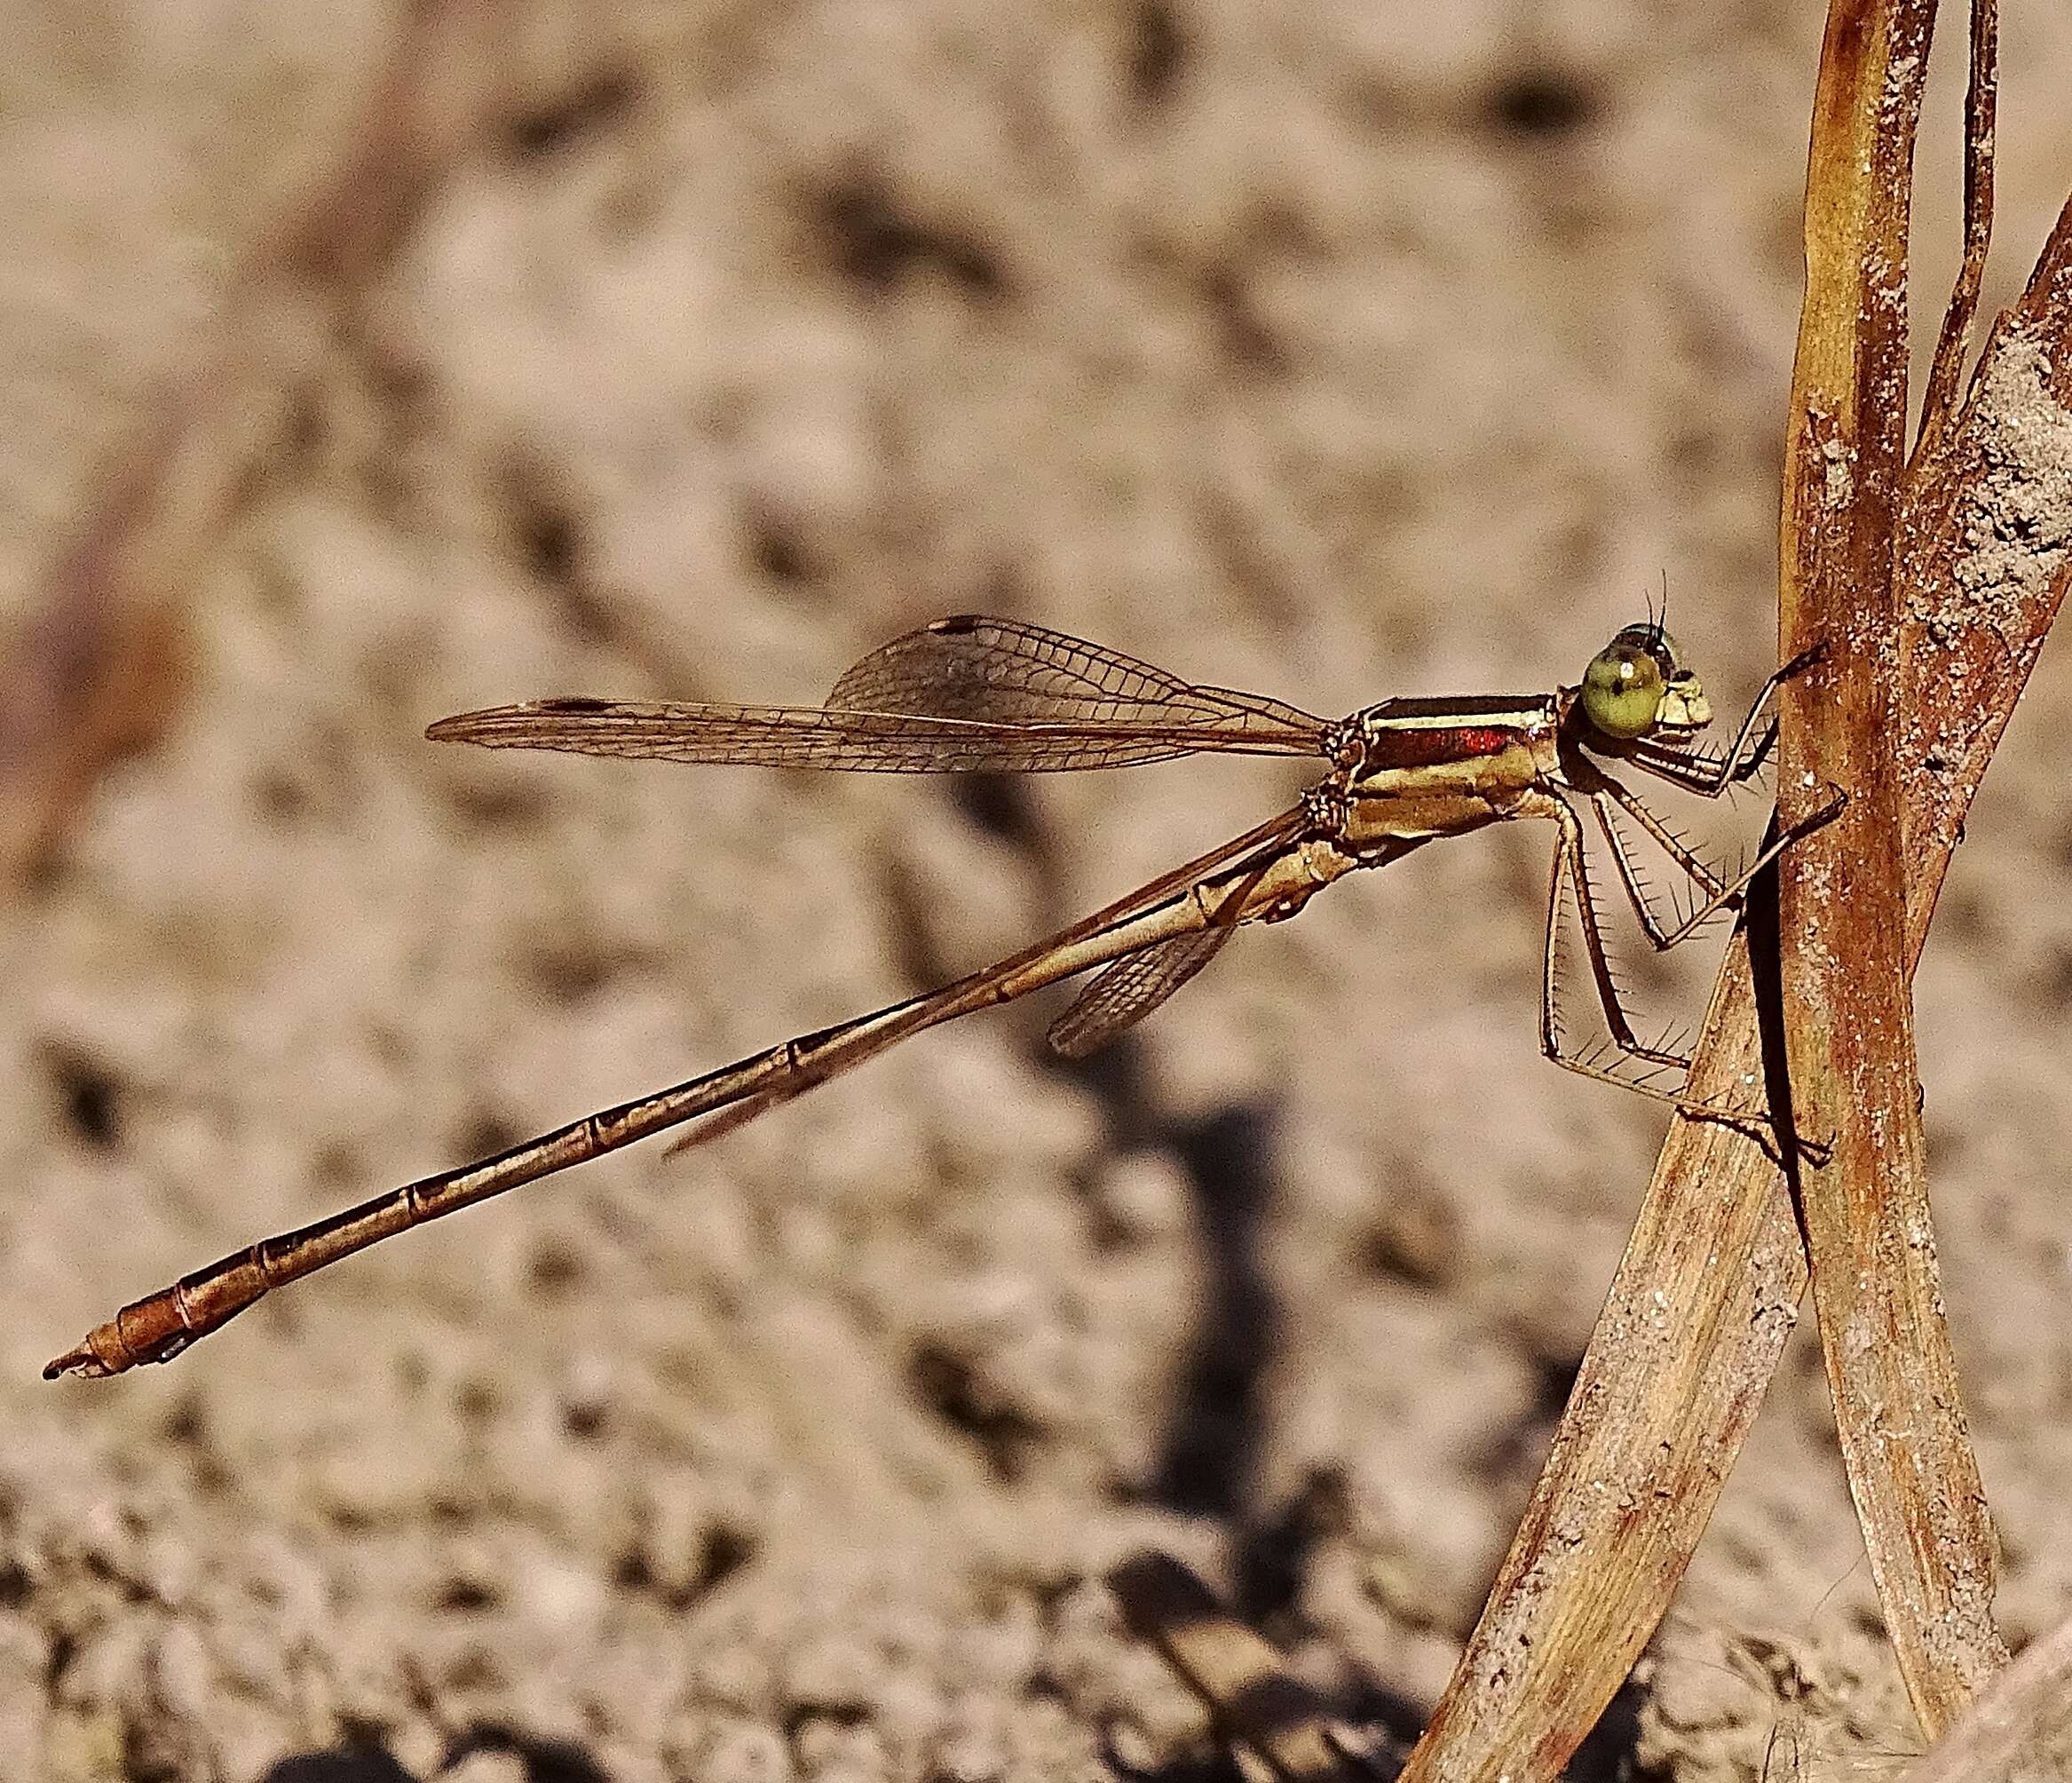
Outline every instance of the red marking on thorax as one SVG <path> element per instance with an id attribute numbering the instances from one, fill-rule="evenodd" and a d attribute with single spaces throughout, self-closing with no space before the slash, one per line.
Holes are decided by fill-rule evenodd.
<path id="1" fill-rule="evenodd" d="M 1505 749 L 1523 741 L 1519 729 L 1510 726 L 1467 725 L 1383 731 L 1366 741 L 1365 765 L 1371 769 L 1412 768 L 1501 754 Z"/>

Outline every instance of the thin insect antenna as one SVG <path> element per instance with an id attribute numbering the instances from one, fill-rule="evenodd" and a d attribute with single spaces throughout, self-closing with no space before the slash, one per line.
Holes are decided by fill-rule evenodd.
<path id="1" fill-rule="evenodd" d="M 1665 637 L 1666 617 L 1669 595 L 1669 587 L 1666 567 L 1661 570 L 1661 582 L 1662 588 L 1660 606 L 1654 623 L 1657 646 L 1662 645 Z"/>

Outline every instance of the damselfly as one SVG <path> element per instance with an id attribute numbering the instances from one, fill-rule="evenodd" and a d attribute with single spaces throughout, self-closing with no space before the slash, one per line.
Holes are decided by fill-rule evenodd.
<path id="1" fill-rule="evenodd" d="M 1611 770 L 1615 764 L 1711 799 L 1753 774 L 1775 738 L 1761 715 L 1770 693 L 1804 658 L 1767 682 L 1727 751 L 1709 757 L 1691 746 L 1712 717 L 1698 679 L 1658 622 L 1627 627 L 1590 662 L 1579 685 L 1530 697 L 1391 699 L 1331 722 L 1264 696 L 1188 683 L 1134 658 L 1030 624 L 965 615 L 939 621 L 874 650 L 841 677 L 823 708 L 772 708 L 552 699 L 455 717 L 431 726 L 431 739 L 648 759 L 891 772 L 1040 772 L 1122 767 L 1207 751 L 1322 759 L 1331 769 L 1293 807 L 1042 941 L 942 987 L 780 1045 L 242 1250 L 125 1308 L 44 1370 L 106 1375 L 173 1356 L 272 1290 L 402 1231 L 687 1122 L 682 1145 L 715 1138 L 924 1029 L 1100 968 L 1048 1033 L 1064 1054 L 1087 1054 L 1163 1003 L 1246 924 L 1285 920 L 1340 876 L 1504 820 L 1543 819 L 1556 825 L 1541 997 L 1540 1046 L 1558 1065 L 1689 1106 L 1644 1074 L 1683 1070 L 1688 1056 L 1637 1037 L 1613 979 L 1585 860 L 1584 806 L 1601 828 L 1617 877 L 1654 947 L 1671 948 L 1734 899 L 1779 850 L 1839 806 L 1777 837 L 1733 880 L 1717 874 Z M 1610 1041 L 1609 1064 L 1564 1050 L 1556 1010 L 1556 956 L 1564 898 L 1573 906 Z M 1642 886 L 1617 820 L 1644 831 L 1696 888 L 1690 914 L 1665 923 Z"/>

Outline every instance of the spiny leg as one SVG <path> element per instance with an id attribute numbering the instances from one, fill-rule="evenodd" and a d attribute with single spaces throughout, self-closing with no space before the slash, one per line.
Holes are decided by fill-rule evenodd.
<path id="1" fill-rule="evenodd" d="M 1590 794 L 1594 814 L 1606 838 L 1621 884 L 1648 937 L 1657 951 L 1665 951 L 1690 934 L 1704 916 L 1678 912 L 1674 926 L 1665 926 L 1656 913 L 1644 880 L 1617 822 L 1614 809 L 1633 818 L 1699 891 L 1701 901 L 1692 908 L 1711 915 L 1737 896 L 1755 871 L 1742 864 L 1731 883 L 1699 855 L 1632 789 L 1601 770 Z"/>
<path id="2" fill-rule="evenodd" d="M 1563 884 L 1573 888 L 1591 965 L 1615 1052 L 1653 1073 L 1672 1070 L 1687 1076 L 1693 1058 L 1688 1051 L 1640 1044 L 1621 1004 L 1604 951 L 1588 887 L 1580 820 L 1564 800 L 1554 816 L 1561 828 L 1550 874 L 1540 1018 L 1542 1054 L 1552 1062 L 1577 1074 L 1645 1096 L 1694 1118 L 1717 1121 L 1743 1132 L 1774 1158 L 1780 1154 L 1773 1122 L 1763 1113 L 1689 1096 L 1642 1077 L 1622 1074 L 1617 1065 L 1599 1064 L 1596 1057 L 1564 1052 L 1559 1030 L 1557 962 Z"/>
<path id="3" fill-rule="evenodd" d="M 1606 775 L 1601 777 L 1604 793 L 1592 796 L 1600 821 L 1611 843 L 1615 864 L 1652 944 L 1659 951 L 1667 951 L 1689 938 L 1716 914 L 1737 903 L 1755 879 L 1790 846 L 1833 820 L 1847 804 L 1847 795 L 1839 791 L 1810 816 L 1775 835 L 1731 880 L 1722 880 L 1693 854 L 1630 789 Z M 1641 892 L 1631 876 L 1623 843 L 1599 799 L 1607 795 L 1637 819 L 1706 894 L 1706 899 L 1669 931 L 1660 931 Z"/>
<path id="4" fill-rule="evenodd" d="M 1658 951 L 1666 949 L 1671 931 L 1657 915 L 1647 883 L 1616 820 L 1616 811 L 1624 811 L 1633 816 L 1707 899 L 1717 895 L 1723 884 L 1706 863 L 1622 786 L 1615 788 L 1607 776 L 1605 784 L 1589 794 L 1599 828 L 1604 836 L 1618 880 L 1648 938 Z"/>
<path id="5" fill-rule="evenodd" d="M 1633 744 L 1629 759 L 1656 775 L 1704 798 L 1716 798 L 1755 775 L 1775 744 L 1778 725 L 1775 716 L 1759 728 L 1764 709 L 1777 688 L 1824 657 L 1825 645 L 1817 645 L 1788 661 L 1765 681 L 1748 709 L 1731 746 L 1718 758 L 1697 760 L 1660 743 L 1643 740 Z"/>
<path id="6" fill-rule="evenodd" d="M 1752 748 L 1744 751 L 1739 740 L 1732 749 L 1719 756 L 1688 752 L 1682 747 L 1643 739 L 1631 745 L 1625 758 L 1636 766 L 1696 796 L 1713 800 L 1736 793 L 1763 768 L 1779 734 L 1775 719 L 1763 726 Z"/>
<path id="7" fill-rule="evenodd" d="M 1548 1060 L 1578 1074 L 1636 1092 L 1668 1105 L 1692 1117 L 1719 1121 L 1746 1133 L 1775 1159 L 1781 1155 L 1781 1135 L 1768 1114 L 1691 1097 L 1597 1063 L 1594 1058 L 1565 1053 L 1561 1043 L 1558 1003 L 1558 963 L 1562 889 L 1571 887 L 1584 934 L 1586 949 L 1615 1051 L 1652 1071 L 1674 1069 L 1688 1075 L 1693 1056 L 1689 1050 L 1640 1044 L 1620 1000 L 1604 947 L 1589 885 L 1580 819 L 1565 799 L 1555 809 L 1546 813 L 1558 823 L 1558 836 L 1550 872 L 1540 1010 L 1541 1050 Z M 1666 942 L 1673 946 L 1740 892 L 1788 845 L 1834 819 L 1847 804 L 1847 795 L 1839 792 L 1819 812 L 1774 839 L 1746 874 L 1727 887 Z M 1806 1139 L 1791 1140 L 1802 1151 L 1810 1149 Z"/>
<path id="8" fill-rule="evenodd" d="M 1560 1033 L 1558 965 L 1563 890 L 1570 890 L 1579 919 L 1586 958 L 1613 1048 L 1625 1058 L 1655 1071 L 1688 1071 L 1690 1055 L 1646 1045 L 1639 1040 L 1623 1005 L 1606 949 L 1588 878 L 1580 819 L 1564 799 L 1552 812 L 1559 828 L 1550 874 L 1543 963 L 1540 1032 L 1542 1055 L 1562 1067 L 1600 1081 L 1615 1083 L 1682 1107 L 1685 1098 L 1563 1050 Z"/>

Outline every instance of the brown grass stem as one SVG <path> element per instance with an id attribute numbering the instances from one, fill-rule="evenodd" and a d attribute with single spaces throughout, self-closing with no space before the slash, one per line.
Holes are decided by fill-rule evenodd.
<path id="1" fill-rule="evenodd" d="M 1815 147 L 1808 226 L 1834 282 L 1808 294 L 1816 325 L 1847 337 L 1849 373 L 1824 424 L 1797 402 L 1798 491 L 1855 498 L 1852 437 L 1832 431 L 1840 400 L 1879 404 L 1875 490 L 1888 535 L 1882 548 L 1851 533 L 1846 547 L 1885 564 L 1884 638 L 1847 638 L 1834 673 L 1852 681 L 1882 671 L 1883 762 L 1870 761 L 1866 810 L 1887 814 L 1880 874 L 1904 902 L 1878 988 L 1888 1005 L 1916 963 L 1962 821 L 2072 575 L 2072 212 L 2068 206 L 2021 301 L 1996 324 L 1977 369 L 1905 479 L 1898 477 L 1905 387 L 1892 387 L 1890 347 L 1904 293 L 1903 232 L 1893 258 L 1894 180 L 1910 178 L 1911 140 L 1927 37 L 1926 11 L 1836 2 L 1823 60 L 1823 127 L 1856 145 L 1855 179 L 1885 181 L 1882 195 L 1847 193 L 1832 137 Z M 1463 1658 L 1405 1774 L 1419 1779 L 1554 1778 L 1617 1690 L 1668 1604 L 1759 1407 L 1808 1281 L 1807 1256 L 1785 1178 L 1765 1150 L 1728 1126 L 1681 1117 L 1673 1123 L 1528 1510 Z M 1997 1657 L 1986 1607 L 1982 1513 L 1966 1502 L 1914 1529 L 1933 1546 L 1948 1521 L 1952 1549 L 1915 1557 L 1909 1580 L 1961 1613 L 1961 1629 L 1944 1640 L 1915 1628 L 1911 1682 L 1931 1716 L 1951 1713 Z M 1760 1090 L 1768 1078 L 1746 934 L 1731 944 L 1700 1041 L 1693 1093 L 1709 1098 Z M 1967 153 L 1967 252 L 1982 252 L 1989 190 L 1992 13 L 1973 12 L 1974 67 Z M 1868 324 L 1880 340 L 1882 376 L 1860 384 L 1855 342 L 1866 270 L 1878 274 L 1880 300 Z M 1879 1076 L 1907 1123 L 1916 1121 L 1909 1044 Z M 1904 1273 L 1896 1297 L 1934 1308 L 1932 1268 L 1917 1264 Z M 1974 281 L 1960 275 L 1953 309 L 1975 302 Z M 1961 1445 L 1961 1415 L 1950 1415 L 1937 1434 Z M 1960 1477 L 1968 1450 L 1934 1458 Z"/>

